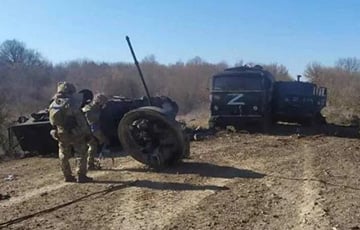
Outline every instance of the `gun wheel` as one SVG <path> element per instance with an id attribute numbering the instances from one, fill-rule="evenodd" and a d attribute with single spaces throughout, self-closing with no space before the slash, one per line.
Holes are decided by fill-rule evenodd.
<path id="1" fill-rule="evenodd" d="M 133 158 L 142 163 L 154 168 L 161 168 L 174 163 L 183 158 L 187 151 L 186 149 L 185 140 L 181 127 L 177 121 L 167 116 L 162 109 L 155 107 L 144 107 L 130 111 L 125 115 L 118 126 L 118 137 L 125 151 L 130 154 Z"/>

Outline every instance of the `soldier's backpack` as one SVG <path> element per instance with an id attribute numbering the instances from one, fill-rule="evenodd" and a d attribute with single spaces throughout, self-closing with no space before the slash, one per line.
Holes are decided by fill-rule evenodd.
<path id="1" fill-rule="evenodd" d="M 63 128 L 67 130 L 70 130 L 76 127 L 76 120 L 74 116 L 72 115 L 71 111 L 70 98 L 55 98 L 53 102 L 50 104 L 49 109 L 49 120 L 52 126 L 58 126 Z"/>

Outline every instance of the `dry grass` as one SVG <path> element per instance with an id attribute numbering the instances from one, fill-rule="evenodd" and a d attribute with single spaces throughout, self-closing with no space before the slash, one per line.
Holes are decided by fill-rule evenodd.
<path id="1" fill-rule="evenodd" d="M 348 126 L 356 126 L 360 125 L 360 115 L 358 111 L 354 108 L 342 106 L 340 107 L 329 106 L 325 108 L 324 108 L 322 112 L 322 114 L 326 117 L 326 121 L 329 123 L 334 124 Z"/>
<path id="2" fill-rule="evenodd" d="M 343 125 L 355 125 L 359 124 L 360 110 L 360 72 L 351 72 L 345 69 L 339 68 L 322 66 L 318 64 L 313 64 L 308 66 L 306 72 L 306 76 L 313 82 L 321 86 L 327 87 L 328 91 L 328 106 L 324 109 L 323 113 L 327 118 L 328 122 Z"/>

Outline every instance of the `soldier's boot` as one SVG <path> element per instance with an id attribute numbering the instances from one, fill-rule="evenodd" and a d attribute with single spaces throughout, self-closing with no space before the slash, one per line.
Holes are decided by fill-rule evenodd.
<path id="1" fill-rule="evenodd" d="M 64 147 L 61 145 L 59 145 L 59 150 L 60 166 L 63 173 L 65 182 L 75 182 L 76 180 L 74 176 L 72 176 L 72 173 L 69 161 L 68 152 L 66 148 L 64 152 Z"/>
<path id="2" fill-rule="evenodd" d="M 77 183 L 84 183 L 93 182 L 93 178 L 89 177 L 85 175 L 79 175 L 77 179 Z"/>
<path id="3" fill-rule="evenodd" d="M 67 182 L 76 182 L 76 179 L 72 174 L 69 163 L 67 162 L 63 163 L 65 164 L 61 164 L 64 177 L 64 181 Z"/>
<path id="4" fill-rule="evenodd" d="M 77 182 L 76 178 L 74 176 L 70 175 L 71 176 L 65 176 L 65 177 L 64 181 L 67 182 Z"/>

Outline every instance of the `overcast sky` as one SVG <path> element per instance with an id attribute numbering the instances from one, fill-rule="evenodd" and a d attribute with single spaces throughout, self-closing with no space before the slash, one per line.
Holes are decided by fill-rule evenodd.
<path id="1" fill-rule="evenodd" d="M 287 0 L 259 0 L 255 1 L 229 0 L 218 1 L 212 0 L 146 0 L 66 0 L 0 0 L 0 42 L 9 39 L 16 39 L 25 42 L 28 48 L 36 49 L 53 63 L 85 58 L 97 61 L 115 62 L 120 61 L 130 62 L 132 60 L 124 36 L 129 35 L 140 60 L 146 56 L 153 54 L 158 62 L 166 64 L 181 60 L 186 61 L 198 55 L 209 62 L 215 63 L 224 61 L 231 65 L 240 60 L 259 63 L 278 63 L 286 65 L 292 75 L 301 74 L 309 62 L 316 61 L 331 66 L 339 57 L 360 57 L 360 16 L 360 1 L 354 0 L 312 0 L 293 1 Z"/>

